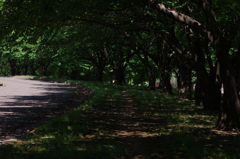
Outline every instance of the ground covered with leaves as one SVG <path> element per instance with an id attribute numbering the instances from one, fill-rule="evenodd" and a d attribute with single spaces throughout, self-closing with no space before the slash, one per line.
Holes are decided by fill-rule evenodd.
<path id="1" fill-rule="evenodd" d="M 196 107 L 192 101 L 181 100 L 175 95 L 167 95 L 163 94 L 159 91 L 146 91 L 143 87 L 123 86 L 116 86 L 98 83 L 85 83 L 79 83 L 85 85 L 94 90 L 94 96 L 79 107 L 60 117 L 51 121 L 44 125 L 25 135 L 15 143 L 0 147 L 0 158 L 13 159 L 24 158 L 73 159 L 77 158 L 86 159 L 112 159 L 116 158 L 123 159 L 129 159 L 133 158 L 137 159 L 172 158 L 181 158 L 222 159 L 233 159 L 240 158 L 240 136 L 236 133 L 227 133 L 214 130 L 215 122 L 217 118 L 217 112 L 202 111 L 201 107 Z"/>

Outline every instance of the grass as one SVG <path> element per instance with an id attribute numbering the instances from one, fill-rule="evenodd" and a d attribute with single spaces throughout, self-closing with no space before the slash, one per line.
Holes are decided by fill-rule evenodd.
<path id="1" fill-rule="evenodd" d="M 29 75 L 16 75 L 14 76 L 10 76 L 8 77 L 19 78 L 32 78 L 37 76 Z"/>
<path id="2" fill-rule="evenodd" d="M 151 91 L 153 92 L 144 91 L 144 88 L 135 87 L 125 87 L 126 90 L 135 96 L 135 97 L 139 102 L 139 107 L 141 107 L 142 113 L 142 117 L 146 120 L 155 119 L 160 121 L 158 125 L 152 128 L 149 134 L 157 134 L 158 137 L 154 139 L 157 143 L 155 146 L 163 150 L 155 154 L 164 158 L 194 158 L 213 159 L 217 158 L 228 159 L 233 159 L 240 158 L 240 141 L 239 143 L 240 138 L 238 134 L 234 133 L 229 133 L 221 132 L 214 130 L 215 124 L 217 118 L 218 112 L 203 111 L 201 107 L 195 106 L 192 101 L 178 99 L 176 95 L 169 95 L 163 94 L 158 91 Z"/>
<path id="3" fill-rule="evenodd" d="M 0 159 L 12 159 L 16 158 L 19 159 L 32 158 L 37 159 L 48 158 L 69 158 L 67 159 L 76 158 L 98 158 L 107 159 L 119 157 L 125 153 L 124 145 L 114 140 L 103 137 L 109 133 L 107 129 L 103 125 L 99 125 L 94 124 L 94 119 L 90 116 L 86 115 L 86 112 L 93 110 L 97 106 L 101 106 L 105 99 L 111 97 L 115 96 L 119 96 L 119 93 L 115 90 L 107 87 L 101 83 L 85 82 L 84 84 L 94 90 L 95 95 L 84 104 L 80 106 L 76 109 L 50 122 L 45 125 L 40 127 L 30 134 L 25 135 L 22 140 L 19 140 L 19 142 L 4 146 L 0 147 Z"/>
<path id="4" fill-rule="evenodd" d="M 77 81 L 81 84 L 85 85 L 94 90 L 94 96 L 85 103 L 72 111 L 62 116 L 47 123 L 30 134 L 25 135 L 22 140 L 12 144 L 0 147 L 0 158 L 3 159 L 47 158 L 60 159 L 76 159 L 74 158 L 88 159 L 94 158 L 111 159 L 125 157 L 127 145 L 120 141 L 112 137 L 112 132 L 107 125 L 105 120 L 96 120 L 93 115 L 96 109 L 103 106 L 106 101 L 112 101 L 117 105 L 120 101 L 114 99 L 121 99 L 120 93 L 115 88 L 126 90 L 133 95 L 137 102 L 140 111 L 139 114 L 143 120 L 158 123 L 148 128 L 148 135 L 154 135 L 154 140 L 148 140 L 153 145 L 149 151 L 152 158 L 184 158 L 193 159 L 197 158 L 202 159 L 233 159 L 240 158 L 240 137 L 234 133 L 225 133 L 213 130 L 217 116 L 217 112 L 208 112 L 204 111 L 199 107 L 194 106 L 192 101 L 182 100 L 178 99 L 175 95 L 170 95 L 162 94 L 158 91 L 154 91 L 150 92 L 141 87 L 127 86 L 118 86 L 112 87 L 112 85 L 90 82 L 83 82 Z"/>

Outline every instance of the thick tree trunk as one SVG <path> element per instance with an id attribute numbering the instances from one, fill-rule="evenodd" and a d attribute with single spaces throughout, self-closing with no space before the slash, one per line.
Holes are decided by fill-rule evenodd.
<path id="1" fill-rule="evenodd" d="M 176 64 L 178 68 L 178 72 L 175 72 L 176 78 L 177 76 L 177 81 L 178 95 L 180 98 L 192 100 L 192 70 L 190 66 L 186 63 L 183 62 L 179 64 L 177 60 Z M 179 57 L 178 61 L 183 61 L 181 57 L 180 59 L 180 55 L 178 55 Z"/>
<path id="2" fill-rule="evenodd" d="M 95 54 L 91 54 L 92 57 L 86 60 L 90 60 L 92 63 L 92 64 L 94 67 L 95 74 L 94 79 L 95 81 L 102 82 L 103 80 L 103 72 L 105 67 L 107 63 L 107 60 L 105 54 L 105 48 L 102 49 L 104 50 L 99 50 L 96 54 L 95 56 Z"/>
<path id="3" fill-rule="evenodd" d="M 233 129 L 239 129 L 239 119 L 240 107 L 239 96 L 237 87 L 236 72 L 232 63 L 230 59 L 229 50 L 230 47 L 225 45 L 228 45 L 228 40 L 232 40 L 232 37 L 228 35 L 236 35 L 236 33 L 231 33 L 227 32 L 228 28 L 223 29 L 221 31 L 217 23 L 215 14 L 208 0 L 195 1 L 199 7 L 202 8 L 206 16 L 206 20 L 208 24 L 207 28 L 204 28 L 202 24 L 194 19 L 188 16 L 178 12 L 177 11 L 167 7 L 165 5 L 154 0 L 144 0 L 144 5 L 149 6 L 158 11 L 162 13 L 170 18 L 175 20 L 188 26 L 199 33 L 210 41 L 217 46 L 219 50 L 217 54 L 217 58 L 219 62 L 220 66 L 221 78 L 224 87 L 224 91 L 223 102 L 221 112 L 217 121 L 217 128 L 222 129 L 228 130 Z M 224 29 L 224 38 L 220 38 L 223 34 L 222 32 Z M 234 30 L 233 28 L 228 30 Z"/>
<path id="4" fill-rule="evenodd" d="M 212 70 L 208 73 L 205 67 L 206 64 L 204 54 L 202 47 L 202 43 L 199 38 L 190 40 L 192 39 L 189 38 L 189 43 L 191 47 L 191 49 L 193 53 L 193 57 L 195 57 L 195 62 L 194 64 L 197 75 L 197 81 L 195 97 L 196 102 L 195 102 L 198 106 L 202 101 L 203 107 L 203 109 L 208 110 L 219 110 L 221 101 L 221 97 L 220 88 L 219 84 L 216 81 L 216 70 Z"/>
<path id="5" fill-rule="evenodd" d="M 202 103 L 203 105 L 204 97 L 204 91 L 201 86 L 200 81 L 197 79 L 195 86 L 194 98 L 195 100 L 195 105 L 200 106 Z"/>
<path id="6" fill-rule="evenodd" d="M 172 86 L 170 82 L 171 82 L 171 67 L 172 55 L 169 55 L 170 50 L 167 47 L 167 40 L 164 38 L 160 38 L 160 36 L 157 40 L 158 54 L 156 55 L 151 55 L 151 58 L 155 63 L 157 65 L 160 72 L 160 88 L 162 89 L 163 93 L 172 94 L 173 94 L 172 90 Z"/>
<path id="7" fill-rule="evenodd" d="M 186 99 L 190 99 L 191 101 L 192 97 L 192 83 L 191 74 L 192 70 L 188 67 L 190 66 L 186 66 L 182 64 L 180 64 L 178 65 L 179 69 L 179 73 L 177 75 L 178 90 L 178 94 L 180 98 Z"/>
<path id="8" fill-rule="evenodd" d="M 152 71 L 148 71 L 148 80 L 149 84 L 148 85 L 147 90 L 155 90 L 156 88 L 155 89 L 156 78 L 155 73 Z"/>
<path id="9" fill-rule="evenodd" d="M 170 81 L 170 75 L 168 71 L 166 70 L 162 70 L 160 76 L 160 87 L 164 93 L 171 94 L 173 94 L 172 89 L 172 87 Z"/>
<path id="10" fill-rule="evenodd" d="M 119 67 L 114 69 L 115 81 L 116 84 L 123 85 L 125 84 L 125 75 L 124 77 L 125 74 L 124 73 L 125 67 Z"/>
<path id="11" fill-rule="evenodd" d="M 217 121 L 217 125 L 216 125 L 218 129 L 228 130 L 232 130 L 234 129 L 239 131 L 240 127 L 239 120 L 240 109 L 239 108 L 240 105 L 239 100 L 239 95 L 237 91 L 237 85 L 234 78 L 231 75 L 227 77 L 226 78 L 224 81 L 224 93 L 222 106 L 221 111 L 219 115 L 219 117 Z"/>
<path id="12" fill-rule="evenodd" d="M 179 92 L 179 96 L 180 98 L 189 99 L 191 100 L 192 96 L 192 81 L 191 74 L 192 70 L 191 67 L 193 66 L 188 66 L 192 63 L 191 60 L 188 55 L 187 50 L 179 41 L 175 35 L 175 28 L 173 28 L 169 30 L 170 35 L 168 36 L 164 36 L 165 38 L 165 40 L 170 47 L 175 50 L 176 54 L 175 58 L 173 58 L 173 61 L 178 68 L 178 72 L 175 72 L 175 73 L 177 77 L 177 85 Z M 179 62 L 180 61 L 182 62 Z"/>
<path id="13" fill-rule="evenodd" d="M 196 64 L 195 66 L 197 73 L 197 81 L 195 89 L 195 104 L 199 106 L 201 102 L 203 105 L 203 109 L 208 110 L 219 110 L 221 101 L 221 97 L 220 86 L 218 83 L 216 83 L 215 79 L 213 80 L 210 78 L 205 69 L 203 66 Z M 196 66 L 197 65 L 199 66 Z"/>
<path id="14" fill-rule="evenodd" d="M 148 83 L 149 81 L 148 85 L 147 90 L 156 90 L 155 86 L 156 82 L 156 70 L 155 66 L 151 65 L 147 54 L 146 52 L 143 52 L 144 59 L 143 57 L 141 57 L 139 50 L 137 53 L 137 54 L 140 60 L 143 64 L 145 69 L 146 69 L 148 77 Z"/>
<path id="15" fill-rule="evenodd" d="M 231 61 L 230 56 L 228 53 L 231 43 L 229 42 L 225 39 L 219 39 L 221 40 L 219 44 L 218 58 L 220 65 L 220 71 L 224 89 L 223 101 L 220 114 L 216 125 L 218 129 L 229 130 L 236 129 L 234 130 L 239 130 L 240 128 L 239 120 L 240 108 L 240 104 L 237 80 L 235 75 L 237 73 Z"/>
<path id="16" fill-rule="evenodd" d="M 204 110 L 218 110 L 220 109 L 221 101 L 221 95 L 220 88 L 219 84 L 218 84 L 214 82 L 209 85 L 208 91 L 204 100 Z"/>

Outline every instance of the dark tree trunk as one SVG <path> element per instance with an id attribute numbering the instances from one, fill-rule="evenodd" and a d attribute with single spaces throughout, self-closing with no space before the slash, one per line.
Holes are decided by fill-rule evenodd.
<path id="1" fill-rule="evenodd" d="M 176 53 L 175 57 L 173 59 L 174 65 L 178 67 L 178 73 L 176 70 L 175 73 L 177 77 L 177 85 L 179 92 L 179 96 L 180 98 L 189 99 L 191 100 L 192 96 L 192 88 L 191 90 L 192 84 L 192 80 L 191 76 L 192 72 L 191 66 L 192 64 L 191 60 L 188 55 L 187 50 L 179 41 L 176 37 L 175 34 L 175 29 L 174 27 L 168 32 L 172 33 L 168 36 L 165 36 L 165 39 L 168 44 Z"/>
<path id="2" fill-rule="evenodd" d="M 217 58 L 220 65 L 220 70 L 221 80 L 223 84 L 224 88 L 223 104 L 222 105 L 221 112 L 217 121 L 217 128 L 225 130 L 235 129 L 239 129 L 239 121 L 240 107 L 237 81 L 236 77 L 236 71 L 230 59 L 229 50 L 230 46 L 226 46 L 229 44 L 228 40 L 232 40 L 236 33 L 234 33 L 234 27 L 236 30 L 236 25 L 232 28 L 227 27 L 227 28 L 220 29 L 218 24 L 216 18 L 214 11 L 209 0 L 193 1 L 192 2 L 197 4 L 203 11 L 205 15 L 207 26 L 203 27 L 204 25 L 192 18 L 177 11 L 167 7 L 163 4 L 158 2 L 159 1 L 154 1 L 146 0 L 144 5 L 149 6 L 154 9 L 162 13 L 170 18 L 175 20 L 188 26 L 206 38 L 214 44 L 219 50 L 217 53 Z M 235 19 L 236 23 L 239 19 Z M 227 32 L 227 30 L 232 32 L 233 33 Z M 220 37 L 224 35 L 224 37 Z"/>
<path id="3" fill-rule="evenodd" d="M 10 65 L 11 73 L 12 76 L 16 75 L 16 64 L 15 66 L 16 61 L 10 58 L 8 58 L 8 61 Z"/>
<path id="4" fill-rule="evenodd" d="M 103 68 L 102 68 L 95 66 L 95 81 L 102 82 L 103 80 Z"/>
<path id="5" fill-rule="evenodd" d="M 95 72 L 94 79 L 95 81 L 102 82 L 103 80 L 103 72 L 105 67 L 107 63 L 106 57 L 105 54 L 105 48 L 102 49 L 104 50 L 100 50 L 95 54 L 91 54 L 91 56 L 92 57 L 88 58 L 85 59 L 91 61 L 93 66 L 94 66 L 94 72 L 95 70 L 94 74 Z"/>
<path id="6" fill-rule="evenodd" d="M 192 91 L 191 86 L 192 88 L 191 75 L 191 69 L 187 67 L 181 66 L 183 67 L 179 68 L 180 75 L 177 76 L 178 82 L 178 91 L 179 89 L 178 93 L 180 98 L 189 99 L 191 100 L 192 98 Z"/>
<path id="7" fill-rule="evenodd" d="M 41 75 L 43 76 L 47 76 L 48 75 L 47 71 L 48 73 L 48 69 L 50 65 L 50 62 L 47 62 L 46 59 L 40 59 L 39 62 L 39 67 L 41 71 Z"/>
<path id="8" fill-rule="evenodd" d="M 41 68 L 41 72 L 42 76 L 47 76 L 47 69 L 45 65 L 42 65 Z"/>
<path id="9" fill-rule="evenodd" d="M 221 95 L 220 88 L 219 84 L 215 83 L 213 83 L 209 85 L 208 91 L 204 100 L 204 109 L 207 110 L 218 110 L 220 109 L 221 101 Z"/>
<path id="10" fill-rule="evenodd" d="M 22 74 L 27 75 L 28 74 L 29 66 L 28 64 L 24 64 L 24 73 Z"/>
<path id="11" fill-rule="evenodd" d="M 19 66 L 16 66 L 16 75 L 20 75 L 21 74 L 21 70 Z"/>
<path id="12" fill-rule="evenodd" d="M 164 70 L 161 71 L 160 78 L 160 87 L 164 93 L 171 94 L 173 94 L 172 89 L 172 87 L 170 81 L 170 75 L 168 71 L 164 69 Z"/>
<path id="13" fill-rule="evenodd" d="M 196 104 L 198 105 L 203 104 L 203 109 L 208 110 L 219 110 L 221 101 L 221 96 L 219 83 L 216 80 L 216 70 L 211 69 L 210 73 L 207 72 L 205 67 L 206 63 L 204 55 L 203 46 L 201 41 L 199 37 L 195 39 L 189 40 L 189 42 L 191 49 L 193 53 L 193 57 L 195 57 L 194 67 L 196 71 L 197 75 L 196 91 L 195 95 Z"/>
<path id="14" fill-rule="evenodd" d="M 148 90 L 155 90 L 156 88 L 155 89 L 156 77 L 155 72 L 151 70 L 152 71 L 148 71 L 148 75 L 149 83 L 147 89 Z"/>
<path id="15" fill-rule="evenodd" d="M 229 130 L 230 130 L 234 129 L 239 131 L 240 126 L 239 123 L 239 116 L 240 112 L 239 105 L 239 95 L 236 88 L 237 88 L 237 85 L 234 78 L 230 75 L 224 79 L 224 91 L 222 107 L 217 121 L 217 125 L 216 125 L 218 129 Z"/>
<path id="16" fill-rule="evenodd" d="M 12 76 L 16 75 L 16 69 L 15 68 L 11 66 L 11 74 Z"/>
<path id="17" fill-rule="evenodd" d="M 41 67 L 42 75 L 43 76 L 47 76 L 47 72 L 45 67 Z"/>
<path id="18" fill-rule="evenodd" d="M 134 45 L 138 47 L 139 48 L 135 50 L 137 55 L 142 63 L 143 64 L 148 76 L 148 80 L 149 84 L 148 85 L 147 90 L 155 90 L 156 88 L 155 89 L 156 77 L 156 73 L 155 66 L 153 66 L 149 60 L 149 55 L 152 53 L 147 49 L 141 44 L 140 44 L 126 32 L 125 31 L 125 36 L 126 36 L 132 41 Z M 141 39 L 141 35 L 139 34 L 138 33 L 138 38 Z M 142 53 L 143 57 L 142 57 L 140 52 L 142 51 Z"/>
<path id="19" fill-rule="evenodd" d="M 118 49 L 119 50 L 114 51 L 112 51 L 117 54 L 115 55 L 109 56 L 108 52 L 107 51 L 106 49 L 105 53 L 106 51 L 106 57 L 107 55 L 108 62 L 111 66 L 113 70 L 114 74 L 114 76 L 115 84 L 124 85 L 125 83 L 125 70 L 127 66 L 131 56 L 133 55 L 129 53 L 125 53 L 124 55 L 123 51 Z M 117 51 L 120 53 L 116 53 Z"/>
<path id="20" fill-rule="evenodd" d="M 203 105 L 203 109 L 208 110 L 219 110 L 221 101 L 221 99 L 220 84 L 215 81 L 215 79 L 210 79 L 210 78 L 205 69 L 200 65 L 198 66 L 194 65 L 196 66 L 197 76 L 197 81 L 195 89 L 195 104 L 199 106 L 201 102 Z"/>
<path id="21" fill-rule="evenodd" d="M 200 106 L 202 103 L 203 105 L 204 97 L 204 91 L 202 86 L 201 88 L 201 84 L 199 80 L 197 79 L 195 86 L 194 98 L 195 100 L 195 105 Z"/>
<path id="22" fill-rule="evenodd" d="M 124 77 L 125 74 L 124 73 L 125 67 L 119 67 L 114 69 L 115 81 L 116 84 L 123 85 L 125 84 L 125 75 Z"/>
<path id="23" fill-rule="evenodd" d="M 149 81 L 148 85 L 147 90 L 156 90 L 155 86 L 156 80 L 156 69 L 154 65 L 153 67 L 150 63 L 148 56 L 146 52 L 143 53 L 144 57 L 145 58 L 141 57 L 142 56 L 138 53 L 140 52 L 138 50 L 137 54 L 139 58 L 143 64 L 145 69 L 146 69 L 148 77 L 148 83 Z"/>
<path id="24" fill-rule="evenodd" d="M 216 125 L 218 129 L 229 130 L 236 129 L 234 130 L 239 130 L 240 126 L 239 122 L 240 106 L 239 93 L 237 80 L 235 75 L 237 74 L 237 73 L 232 62 L 228 53 L 231 45 L 231 42 L 229 42 L 225 39 L 221 38 L 219 44 L 218 58 L 220 65 L 220 71 L 224 89 L 223 101 L 220 114 Z"/>
<path id="25" fill-rule="evenodd" d="M 160 71 L 160 86 L 158 86 L 162 89 L 163 93 L 172 94 L 173 94 L 172 90 L 172 86 L 170 82 L 171 82 L 170 77 L 171 79 L 171 72 L 172 66 L 171 67 L 172 55 L 169 54 L 169 52 L 172 51 L 168 49 L 168 47 L 166 39 L 158 36 L 158 35 L 155 35 L 159 37 L 157 39 L 157 43 L 158 53 L 154 55 L 155 54 L 149 54 L 150 57 L 154 62 L 157 66 L 159 71 Z"/>
<path id="26" fill-rule="evenodd" d="M 197 81 L 195 89 L 195 104 L 199 106 L 201 102 L 203 105 L 203 109 L 208 110 L 219 110 L 220 107 L 221 99 L 220 84 L 215 81 L 216 80 L 211 80 L 205 69 L 201 66 L 196 66 L 197 74 Z"/>
<path id="27" fill-rule="evenodd" d="M 78 79 L 79 71 L 80 70 L 72 70 L 69 76 L 70 76 L 71 79 L 76 80 Z"/>

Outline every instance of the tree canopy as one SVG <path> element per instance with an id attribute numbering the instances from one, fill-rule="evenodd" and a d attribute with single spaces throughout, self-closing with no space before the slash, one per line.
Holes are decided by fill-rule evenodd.
<path id="1" fill-rule="evenodd" d="M 194 85 L 194 98 L 197 105 L 202 104 L 204 109 L 211 110 L 221 110 L 217 124 L 217 128 L 227 130 L 240 128 L 239 118 L 240 106 L 239 86 L 240 82 L 240 57 L 239 32 L 240 2 L 236 0 L 181 0 L 167 1 L 149 0 L 131 1 L 121 0 L 111 1 L 101 0 L 97 1 L 89 0 L 85 1 L 79 0 L 66 1 L 62 0 L 1 0 L 0 5 L 0 36 L 1 74 L 5 75 L 26 74 L 38 75 L 85 80 L 107 81 L 119 84 L 142 84 L 147 81 L 149 90 L 156 90 L 156 81 L 160 81 L 159 88 L 165 93 L 172 93 L 173 82 L 170 78 L 174 76 L 177 80 L 177 87 L 180 98 L 192 99 L 192 90 Z M 223 97 L 220 91 L 222 84 L 224 89 Z"/>

